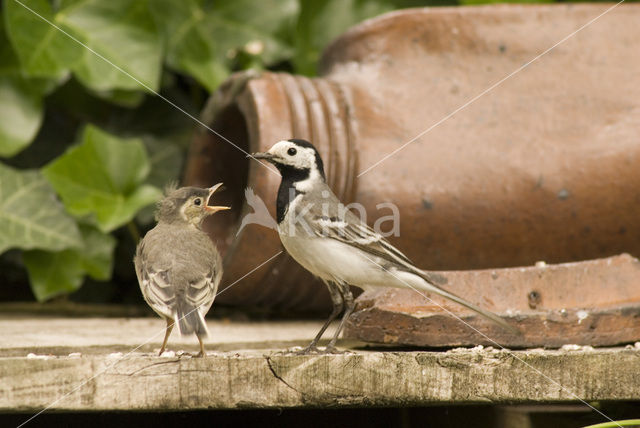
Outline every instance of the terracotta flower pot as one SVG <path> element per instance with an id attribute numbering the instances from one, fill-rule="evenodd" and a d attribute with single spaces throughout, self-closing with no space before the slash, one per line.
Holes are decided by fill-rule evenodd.
<path id="1" fill-rule="evenodd" d="M 620 5 L 499 85 L 495 84 L 603 12 L 609 5 L 582 4 L 578 5 L 502 6 L 416 9 L 391 13 L 355 26 L 327 48 L 322 59 L 319 79 L 272 72 L 257 76 L 235 75 L 214 95 L 203 113 L 204 122 L 247 152 L 263 151 L 279 140 L 294 137 L 312 140 L 324 157 L 329 183 L 343 202 L 358 201 L 368 209 L 369 224 L 390 212 L 376 209 L 378 203 L 392 201 L 401 212 L 400 235 L 389 239 L 423 269 L 444 270 L 530 265 L 539 259 L 552 263 L 601 257 L 624 252 L 640 255 L 640 30 L 640 4 Z M 191 147 L 184 182 L 203 186 L 223 180 L 227 186 L 226 200 L 235 210 L 217 215 L 210 229 L 225 255 L 225 285 L 235 281 L 282 249 L 276 231 L 250 224 L 235 237 L 242 218 L 251 211 L 244 201 L 244 188 L 250 186 L 274 214 L 278 175 L 250 160 L 229 143 L 201 128 Z M 220 303 L 302 310 L 327 308 L 329 300 L 323 285 L 317 283 L 286 255 L 280 255 L 219 296 Z M 399 149 L 395 154 L 371 169 L 372 165 Z"/>

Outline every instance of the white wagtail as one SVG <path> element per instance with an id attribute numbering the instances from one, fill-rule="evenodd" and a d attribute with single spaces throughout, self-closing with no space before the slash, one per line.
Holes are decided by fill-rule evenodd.
<path id="1" fill-rule="evenodd" d="M 157 225 L 149 231 L 137 246 L 134 262 L 139 283 L 144 298 L 154 311 L 166 320 L 166 330 L 164 339 L 159 355 L 164 352 L 169 336 L 176 322 L 182 335 L 196 333 L 200 346 L 199 356 L 206 356 L 202 338 L 208 335 L 204 317 L 213 303 L 222 274 L 222 260 L 216 248 L 209 237 L 201 228 L 203 220 L 209 215 L 230 207 L 216 206 L 209 206 L 209 200 L 222 183 L 206 189 L 187 187 L 167 190 L 165 197 L 158 204 L 156 214 Z"/>
<path id="2" fill-rule="evenodd" d="M 276 166 L 282 177 L 277 197 L 277 215 L 278 231 L 283 245 L 294 259 L 326 284 L 333 302 L 333 310 L 329 318 L 307 348 L 300 353 L 318 352 L 317 343 L 328 326 L 344 308 L 344 314 L 338 328 L 324 352 L 335 352 L 335 342 L 347 319 L 354 309 L 354 300 L 348 285 L 353 285 L 365 290 L 376 287 L 413 288 L 420 291 L 436 293 L 475 311 L 516 334 L 517 330 L 497 315 L 480 308 L 433 284 L 430 273 L 415 267 L 407 257 L 343 206 L 326 183 L 322 159 L 315 147 L 306 140 L 292 139 L 277 143 L 264 153 L 253 153 L 253 157 L 266 160 Z"/>

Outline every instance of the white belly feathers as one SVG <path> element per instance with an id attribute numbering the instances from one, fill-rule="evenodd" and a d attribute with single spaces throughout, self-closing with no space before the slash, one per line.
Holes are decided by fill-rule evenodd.
<path id="1" fill-rule="evenodd" d="M 295 260 L 308 270 L 321 279 L 354 285 L 366 289 L 369 284 L 374 287 L 383 285 L 385 274 L 371 259 L 373 258 L 361 251 L 333 239 L 321 238 L 297 237 L 281 235 L 282 244 Z"/>

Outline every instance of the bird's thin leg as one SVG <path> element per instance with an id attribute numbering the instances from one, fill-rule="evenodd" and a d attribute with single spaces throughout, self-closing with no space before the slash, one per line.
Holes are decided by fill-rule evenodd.
<path id="1" fill-rule="evenodd" d="M 332 338 L 326 348 L 324 353 L 338 353 L 335 347 L 335 343 L 347 320 L 353 311 L 355 306 L 354 301 L 353 295 L 350 289 L 348 284 L 339 284 L 340 290 L 344 303 L 345 309 L 341 321 Z"/>
<path id="2" fill-rule="evenodd" d="M 329 317 L 315 337 L 307 347 L 298 353 L 302 355 L 314 352 L 319 352 L 317 348 L 317 344 L 325 331 L 334 319 L 339 315 L 343 308 L 343 298 L 337 285 L 328 281 L 324 281 L 329 291 L 333 304 L 333 309 Z"/>
<path id="3" fill-rule="evenodd" d="M 200 346 L 200 350 L 199 354 L 196 355 L 196 357 L 205 357 L 206 355 L 206 354 L 203 341 L 201 337 L 198 335 L 196 335 L 198 339 Z"/>
<path id="4" fill-rule="evenodd" d="M 165 350 L 166 345 L 169 337 L 174 326 L 174 320 L 169 318 L 166 318 L 166 330 L 163 343 L 159 353 L 159 357 Z"/>

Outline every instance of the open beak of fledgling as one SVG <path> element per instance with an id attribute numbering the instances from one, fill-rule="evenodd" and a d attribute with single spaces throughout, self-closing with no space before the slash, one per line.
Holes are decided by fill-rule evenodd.
<path id="1" fill-rule="evenodd" d="M 223 183 L 219 183 L 209 188 L 209 195 L 207 199 L 207 204 L 205 208 L 207 214 L 211 214 L 224 210 L 228 210 L 232 207 L 222 206 L 213 206 L 209 205 L 209 204 L 214 193 L 218 190 L 223 186 Z"/>

